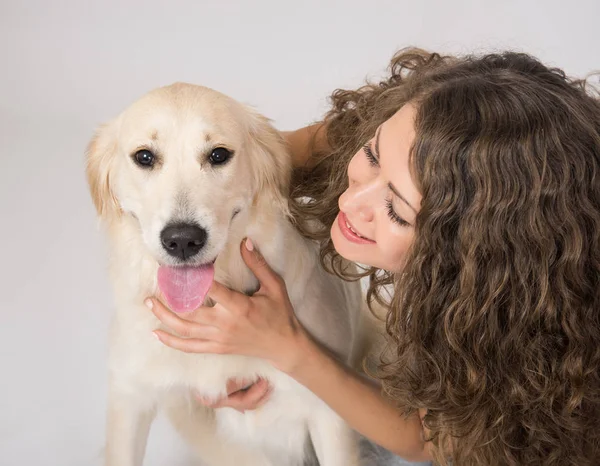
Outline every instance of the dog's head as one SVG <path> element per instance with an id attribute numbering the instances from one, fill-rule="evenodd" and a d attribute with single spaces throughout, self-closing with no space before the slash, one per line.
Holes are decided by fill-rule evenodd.
<path id="1" fill-rule="evenodd" d="M 240 212 L 262 202 L 285 204 L 289 177 L 289 160 L 282 138 L 266 119 L 249 108 L 213 90 L 199 86 L 179 83 L 150 92 L 132 105 L 112 121 L 100 128 L 88 147 L 87 158 L 87 176 L 94 203 L 101 218 L 110 224 L 124 215 L 134 216 L 139 222 L 142 240 L 160 264 L 168 266 L 198 266 L 213 262 L 226 243 L 232 219 Z"/>

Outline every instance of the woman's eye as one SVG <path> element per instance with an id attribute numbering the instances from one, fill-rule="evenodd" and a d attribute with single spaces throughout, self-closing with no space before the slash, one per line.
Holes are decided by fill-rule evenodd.
<path id="1" fill-rule="evenodd" d="M 391 199 L 387 199 L 386 202 L 387 213 L 390 219 L 396 223 L 402 226 L 410 226 L 410 224 L 396 213 L 393 207 L 393 203 L 392 203 Z"/>
<path id="2" fill-rule="evenodd" d="M 374 155 L 368 143 L 363 146 L 363 150 L 371 166 L 378 166 L 378 161 L 376 157 Z"/>
<path id="3" fill-rule="evenodd" d="M 209 162 L 213 165 L 221 165 L 226 163 L 230 159 L 233 154 L 231 151 L 223 147 L 218 147 L 213 149 L 209 157 Z"/>
<path id="4" fill-rule="evenodd" d="M 151 168 L 155 163 L 156 157 L 151 151 L 146 149 L 138 150 L 134 155 L 134 159 L 136 163 L 140 166 L 144 168 Z"/>

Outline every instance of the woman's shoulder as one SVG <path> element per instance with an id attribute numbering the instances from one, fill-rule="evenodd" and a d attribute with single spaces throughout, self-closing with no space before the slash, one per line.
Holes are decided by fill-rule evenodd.
<path id="1" fill-rule="evenodd" d="M 325 122 L 319 122 L 314 124 L 291 131 L 282 131 L 281 133 L 286 141 L 292 157 L 292 163 L 295 168 L 311 168 L 315 161 L 313 156 L 318 153 L 322 153 L 328 150 L 329 147 L 327 142 L 326 129 L 327 126 Z"/>

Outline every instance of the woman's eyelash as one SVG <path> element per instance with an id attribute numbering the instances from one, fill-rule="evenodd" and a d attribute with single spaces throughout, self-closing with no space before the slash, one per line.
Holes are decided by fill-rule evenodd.
<path id="1" fill-rule="evenodd" d="M 394 211 L 393 206 L 391 199 L 387 199 L 386 202 L 387 212 L 390 219 L 396 223 L 402 226 L 411 226 L 408 222 L 402 218 Z M 369 144 L 368 143 L 363 146 L 363 150 L 371 166 L 378 166 L 379 164 L 378 160 L 373 153 Z"/>
<path id="2" fill-rule="evenodd" d="M 410 226 L 410 225 L 407 221 L 402 218 L 394 211 L 393 206 L 391 199 L 387 199 L 386 201 L 387 213 L 391 220 L 397 223 L 402 226 Z"/>
<path id="3" fill-rule="evenodd" d="M 376 157 L 374 155 L 368 143 L 363 146 L 363 150 L 365 153 L 370 165 L 373 166 L 378 166 L 378 161 Z"/>

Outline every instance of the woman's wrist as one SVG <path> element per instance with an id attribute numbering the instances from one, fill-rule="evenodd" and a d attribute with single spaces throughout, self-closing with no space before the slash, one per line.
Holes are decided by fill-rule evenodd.
<path id="1" fill-rule="evenodd" d="M 321 346 L 303 329 L 298 332 L 295 338 L 293 353 L 293 357 L 289 358 L 286 365 L 282 370 L 290 376 L 304 385 L 311 385 L 311 379 L 315 374 L 322 373 L 321 371 L 326 369 L 327 364 L 329 357 Z"/>
<path id="2" fill-rule="evenodd" d="M 272 352 L 273 356 L 268 358 L 273 366 L 277 369 L 293 377 L 294 373 L 304 364 L 305 352 L 309 344 L 305 341 L 309 338 L 305 330 L 300 326 L 298 329 L 284 339 L 283 344 L 279 343 L 276 349 Z"/>

